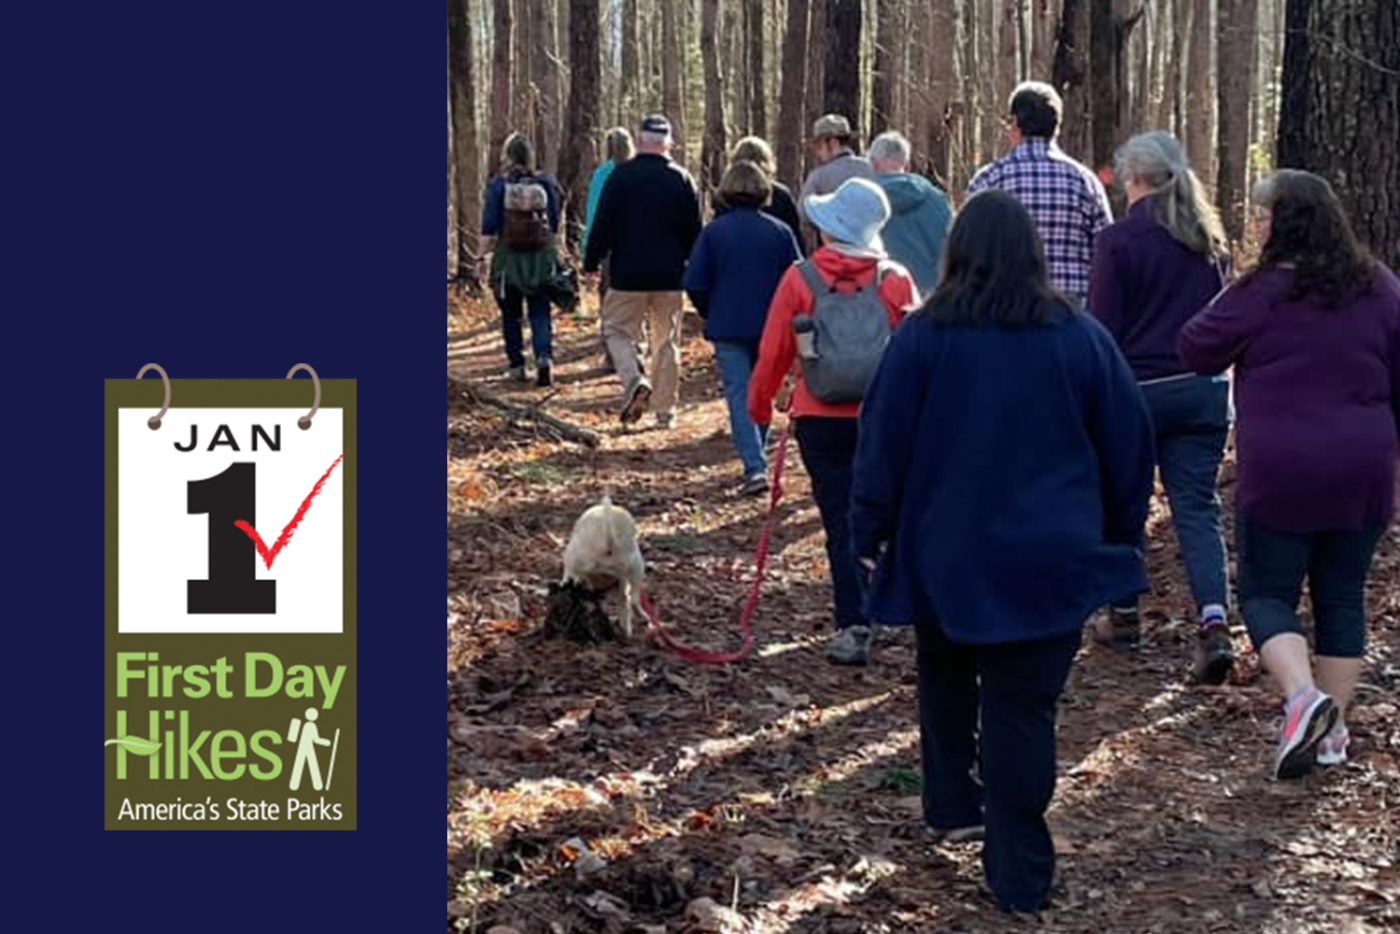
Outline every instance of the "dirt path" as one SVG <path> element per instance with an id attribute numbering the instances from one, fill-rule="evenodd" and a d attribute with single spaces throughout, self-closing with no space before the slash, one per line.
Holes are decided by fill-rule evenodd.
<path id="1" fill-rule="evenodd" d="M 931 847 L 920 825 L 912 635 L 884 630 L 872 666 L 854 671 L 829 667 L 821 653 L 828 602 L 819 521 L 794 449 L 789 491 L 759 614 L 758 652 L 742 665 L 711 669 L 683 663 L 647 642 L 586 648 L 541 635 L 545 583 L 558 577 L 563 546 L 574 518 L 606 489 L 639 520 L 650 591 L 666 621 L 690 641 L 732 644 L 734 608 L 748 578 L 763 505 L 734 495 L 739 476 L 706 343 L 688 338 L 679 429 L 623 434 L 616 426 L 617 383 L 596 371 L 596 323 L 558 317 L 555 390 L 507 386 L 494 311 L 466 301 L 448 323 L 448 931 L 505 925 L 523 933 L 701 931 L 684 911 L 698 897 L 737 908 L 738 930 L 771 934 L 807 932 L 1341 932 L 1357 934 L 1400 927 L 1400 534 L 1388 534 L 1369 597 L 1374 620 L 1362 689 L 1352 717 L 1354 761 L 1300 783 L 1276 784 L 1263 778 L 1277 720 L 1276 700 L 1263 688 L 1252 653 L 1225 689 L 1193 689 L 1182 680 L 1189 660 L 1189 601 L 1162 506 L 1154 508 L 1151 555 L 1156 590 L 1146 601 L 1147 634 L 1142 656 L 1126 660 L 1086 645 L 1062 707 L 1059 781 L 1052 822 L 1061 856 L 1054 908 L 1036 920 L 1012 921 L 995 910 L 984 891 L 975 845 Z M 605 434 L 598 451 L 558 441 L 471 403 L 454 380 L 469 380 Z"/>

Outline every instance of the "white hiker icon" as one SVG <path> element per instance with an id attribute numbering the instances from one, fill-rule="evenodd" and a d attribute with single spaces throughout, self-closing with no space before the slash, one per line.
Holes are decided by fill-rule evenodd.
<path id="1" fill-rule="evenodd" d="M 291 777 L 290 788 L 294 791 L 298 790 L 301 783 L 303 768 L 309 766 L 312 786 L 315 791 L 323 790 L 318 757 L 316 746 L 332 746 L 332 754 L 324 788 L 329 789 L 334 767 L 335 757 L 338 746 L 339 729 L 336 730 L 334 743 L 321 737 L 315 724 L 318 714 L 317 708 L 308 708 L 305 713 L 306 723 L 293 717 L 289 729 L 288 740 L 298 744 Z"/>

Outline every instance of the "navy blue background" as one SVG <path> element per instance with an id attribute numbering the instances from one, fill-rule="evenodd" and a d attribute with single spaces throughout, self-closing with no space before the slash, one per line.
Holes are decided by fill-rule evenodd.
<path id="1" fill-rule="evenodd" d="M 441 6 L 366 3 L 8 3 L 4 12 L 3 261 L 0 289 L 8 392 L 4 448 L 5 598 L 3 604 L 4 780 L 0 811 L 8 861 L 6 927 L 11 930 L 280 931 L 425 931 L 443 924 L 444 782 L 444 347 L 443 343 L 445 55 Z M 103 379 L 130 377 L 151 360 L 184 378 L 277 378 L 303 360 L 325 377 L 358 379 L 359 481 L 359 830 L 352 832 L 107 832 L 102 829 Z"/>

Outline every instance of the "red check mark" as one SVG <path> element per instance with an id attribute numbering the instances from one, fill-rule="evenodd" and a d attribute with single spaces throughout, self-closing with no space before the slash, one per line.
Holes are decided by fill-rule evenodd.
<path id="1" fill-rule="evenodd" d="M 341 454 L 317 482 L 302 502 L 291 521 L 282 531 L 270 549 L 256 530 L 245 520 L 237 520 L 234 524 L 253 540 L 257 551 L 264 561 L 266 567 L 270 569 L 276 556 L 289 542 L 293 534 L 324 485 L 343 458 L 345 454 Z"/>

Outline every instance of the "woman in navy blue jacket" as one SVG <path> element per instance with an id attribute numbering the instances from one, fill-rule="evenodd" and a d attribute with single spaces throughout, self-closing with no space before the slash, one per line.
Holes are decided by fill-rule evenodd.
<path id="1" fill-rule="evenodd" d="M 723 176 L 718 193 L 728 209 L 705 228 L 692 250 L 684 277 L 685 290 L 705 320 L 705 337 L 712 342 L 728 409 L 733 443 L 743 466 L 743 495 L 759 495 L 768 489 L 764 448 L 767 433 L 750 419 L 747 406 L 748 387 L 773 295 L 784 274 L 799 258 L 797 242 L 790 227 L 761 210 L 771 201 L 772 184 L 766 173 L 754 162 L 736 161 Z"/>
<path id="2" fill-rule="evenodd" d="M 949 235 L 942 282 L 927 304 L 897 329 L 862 405 L 851 520 L 854 551 L 872 574 L 867 611 L 872 622 L 914 624 L 917 633 L 924 818 L 945 840 L 986 836 L 982 862 L 997 902 L 1008 911 L 1042 909 L 1053 877 L 1054 851 L 1044 817 L 1055 783 L 1055 711 L 1088 617 L 1111 600 L 1146 589 L 1142 534 L 1154 477 L 1152 424 L 1134 377 L 1106 329 L 1051 290 L 1041 244 L 1028 211 L 1009 194 L 989 190 L 968 200 Z"/>

